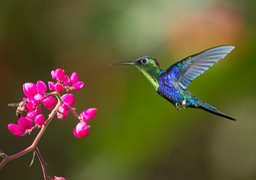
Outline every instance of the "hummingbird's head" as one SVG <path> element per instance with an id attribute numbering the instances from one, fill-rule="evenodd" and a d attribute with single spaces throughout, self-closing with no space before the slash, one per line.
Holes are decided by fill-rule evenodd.
<path id="1" fill-rule="evenodd" d="M 133 61 L 126 61 L 114 63 L 112 65 L 116 66 L 119 65 L 133 65 L 137 67 L 140 71 L 144 71 L 149 72 L 153 69 L 161 68 L 159 66 L 159 65 L 158 61 L 154 58 L 149 56 L 145 56 L 141 57 Z"/>
<path id="2" fill-rule="evenodd" d="M 134 61 L 133 61 L 135 66 L 137 66 L 139 68 L 144 68 L 145 70 L 149 69 L 148 70 L 153 67 L 159 67 L 159 63 L 158 62 L 155 58 L 148 56 L 145 56 L 141 57 L 137 59 Z"/>
<path id="3" fill-rule="evenodd" d="M 158 87 L 158 79 L 161 73 L 162 73 L 162 69 L 160 67 L 158 62 L 155 58 L 148 56 L 144 56 L 132 61 L 125 61 L 112 64 L 113 65 L 132 65 L 136 67 L 139 71 L 143 73 L 153 86 L 156 90 Z"/>

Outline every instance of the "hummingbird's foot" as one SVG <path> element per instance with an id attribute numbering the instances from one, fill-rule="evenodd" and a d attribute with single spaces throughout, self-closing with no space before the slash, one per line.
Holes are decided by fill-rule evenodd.
<path id="1" fill-rule="evenodd" d="M 176 110 L 181 110 L 182 109 L 179 103 L 175 103 L 175 106 Z"/>
<path id="2" fill-rule="evenodd" d="M 175 103 L 175 106 L 177 110 L 185 109 L 186 107 L 186 102 L 187 104 L 186 100 L 182 100 L 181 103 Z"/>

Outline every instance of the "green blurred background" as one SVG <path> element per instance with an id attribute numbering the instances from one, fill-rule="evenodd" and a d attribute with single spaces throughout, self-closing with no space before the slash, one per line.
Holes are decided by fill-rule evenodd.
<path id="1" fill-rule="evenodd" d="M 180 0 L 107 0 L 61 0 L 21 0 L 2 1 L 0 3 L 0 62 L 1 94 L 0 108 L 0 148 L 8 154 L 16 153 L 29 145 L 37 133 L 18 139 L 8 132 L 7 123 L 16 122 L 15 109 L 6 106 L 11 102 L 19 102 L 22 96 L 22 84 L 27 81 L 50 80 L 50 70 L 60 67 L 64 68 L 69 75 L 75 70 L 85 82 L 85 89 L 75 93 L 78 112 L 89 107 L 98 107 L 98 114 L 91 123 L 91 135 L 84 139 L 76 139 L 71 132 L 78 120 L 71 116 L 65 120 L 55 120 L 49 127 L 40 142 L 39 147 L 47 165 L 48 174 L 55 175 L 77 180 L 227 180 L 256 180 L 256 109 L 255 105 L 256 97 L 256 58 L 256 1 L 242 0 L 219 1 L 215 0 L 194 0 L 190 1 Z M 211 47 L 224 44 L 231 44 L 237 46 L 234 51 L 208 71 L 193 82 L 189 90 L 203 100 L 217 107 L 224 112 L 238 119 L 236 123 L 199 110 L 190 109 L 178 111 L 168 102 L 157 95 L 143 76 L 134 68 L 108 66 L 113 62 L 135 59 L 144 55 L 151 55 L 157 57 L 163 69 L 189 55 Z M 7 164 L 0 172 L 0 179 L 27 180 L 44 179 L 37 159 L 30 168 L 31 153 Z"/>

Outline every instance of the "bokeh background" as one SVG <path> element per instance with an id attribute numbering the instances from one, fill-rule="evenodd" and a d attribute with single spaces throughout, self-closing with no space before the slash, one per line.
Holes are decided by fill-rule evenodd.
<path id="1" fill-rule="evenodd" d="M 78 120 L 71 116 L 65 120 L 53 120 L 40 142 L 39 147 L 47 165 L 49 175 L 63 176 L 68 179 L 77 180 L 215 180 L 256 180 L 256 94 L 255 90 L 256 86 L 256 0 L 194 0 L 190 1 L 180 0 L 107 0 L 61 0 L 22 0 L 1 0 L 0 5 L 0 76 L 1 80 L 0 123 L 0 148 L 8 154 L 16 153 L 29 145 L 37 133 L 18 139 L 7 131 L 8 122 L 16 122 L 15 109 L 6 106 L 11 102 L 20 102 L 22 95 L 22 83 L 29 81 L 34 82 L 39 79 L 47 82 L 50 78 L 50 71 L 58 67 L 64 68 L 69 75 L 75 70 L 86 84 L 84 89 L 75 93 L 77 109 L 81 111 L 89 107 L 98 107 L 98 114 L 91 123 L 90 136 L 84 139 L 76 139 L 71 132 Z M 189 90 L 203 100 L 217 107 L 224 112 L 238 119 L 236 123 L 200 110 L 191 109 L 178 111 L 168 102 L 157 95 L 146 80 L 134 67 L 110 67 L 111 63 L 124 60 L 132 60 L 144 55 L 151 55 L 158 58 L 162 67 L 166 68 L 178 60 L 208 48 L 223 44 L 231 44 L 236 46 L 235 50 L 203 75 L 194 80 Z M 31 168 L 29 165 L 32 158 L 32 153 L 7 164 L 0 172 L 0 179 L 24 180 L 44 179 L 37 158 Z"/>

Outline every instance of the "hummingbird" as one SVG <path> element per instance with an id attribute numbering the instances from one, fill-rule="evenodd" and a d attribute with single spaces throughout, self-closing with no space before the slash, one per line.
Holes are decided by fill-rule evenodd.
<path id="1" fill-rule="evenodd" d="M 217 62 L 222 59 L 236 47 L 232 46 L 217 46 L 187 57 L 170 66 L 168 69 L 164 70 L 161 68 L 158 62 L 154 57 L 148 56 L 144 56 L 137 59 L 133 61 L 126 61 L 114 63 L 111 65 L 115 66 L 126 65 L 130 65 L 134 66 L 143 74 L 153 87 L 156 92 L 161 96 L 170 102 L 175 106 L 177 110 L 188 108 L 198 108 L 222 117 L 226 118 L 230 120 L 236 120 L 236 119 L 227 115 L 220 111 L 215 107 L 204 102 L 187 90 L 189 86 L 194 79 L 202 74 L 206 71 Z"/>

